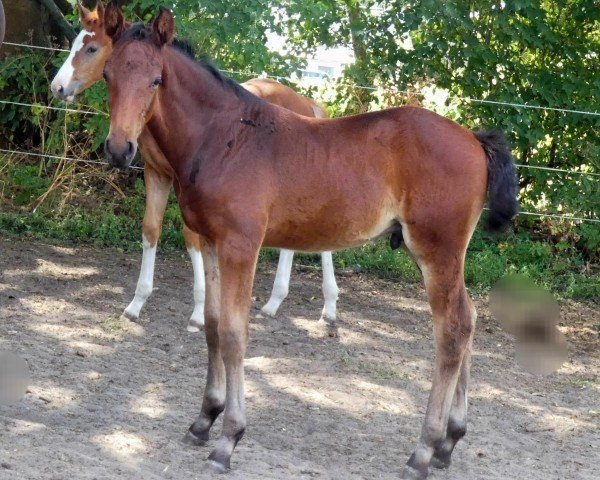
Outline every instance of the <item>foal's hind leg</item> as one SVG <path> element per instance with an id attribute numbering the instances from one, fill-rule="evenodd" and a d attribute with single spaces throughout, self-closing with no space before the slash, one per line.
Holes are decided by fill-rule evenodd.
<path id="1" fill-rule="evenodd" d="M 332 254 L 331 252 L 322 252 L 321 255 L 322 262 L 323 282 L 322 287 L 324 299 L 324 307 L 322 311 L 321 319 L 327 321 L 333 321 L 336 317 L 336 307 L 339 291 L 336 281 L 333 263 Z"/>
<path id="2" fill-rule="evenodd" d="M 416 255 L 423 272 L 427 291 L 433 314 L 433 327 L 436 353 L 432 385 L 425 418 L 419 442 L 403 473 L 403 479 L 423 479 L 427 477 L 429 464 L 434 453 L 445 441 L 451 407 L 455 394 L 462 363 L 471 341 L 475 320 L 474 311 L 464 285 L 463 270 L 465 248 L 452 249 L 447 245 L 437 245 L 428 260 Z"/>
<path id="3" fill-rule="evenodd" d="M 187 329 L 190 332 L 197 332 L 204 324 L 205 283 L 205 277 L 200 245 L 201 241 L 197 233 L 191 231 L 188 227 L 184 225 L 183 232 L 186 247 L 192 263 L 194 282 L 193 290 L 194 302 L 194 310 L 188 322 Z"/>
<path id="4" fill-rule="evenodd" d="M 134 321 L 138 319 L 141 309 L 152 292 L 155 260 L 157 244 L 161 231 L 163 218 L 167 203 L 170 188 L 173 180 L 160 174 L 147 163 L 144 169 L 146 192 L 146 203 L 142 229 L 143 233 L 143 248 L 142 263 L 134 298 L 124 311 L 122 316 Z"/>
<path id="5" fill-rule="evenodd" d="M 276 315 L 278 309 L 283 301 L 287 296 L 289 291 L 289 285 L 294 254 L 292 250 L 281 249 L 275 278 L 271 295 L 267 303 L 262 308 L 262 312 L 268 315 L 272 316 Z"/>
<path id="6" fill-rule="evenodd" d="M 450 465 L 452 453 L 458 441 L 466 434 L 468 402 L 468 396 L 467 392 L 470 372 L 470 365 L 472 342 L 470 342 L 462 361 L 460 373 L 449 416 L 446 437 L 436 448 L 431 463 L 435 468 L 446 468 Z"/>
<path id="7" fill-rule="evenodd" d="M 218 329 L 220 313 L 220 275 L 216 250 L 215 246 L 203 244 L 202 249 L 204 264 L 206 284 L 205 317 L 205 335 L 208 348 L 208 360 L 207 377 L 201 411 L 197 419 L 190 427 L 184 441 L 196 445 L 203 445 L 209 438 L 209 431 L 217 417 L 225 409 L 225 368 L 221 355 Z"/>

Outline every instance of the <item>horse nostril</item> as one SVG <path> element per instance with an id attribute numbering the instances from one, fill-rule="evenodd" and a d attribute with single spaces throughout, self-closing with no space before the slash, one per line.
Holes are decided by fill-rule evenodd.
<path id="1" fill-rule="evenodd" d="M 110 154 L 110 150 L 109 141 L 110 140 L 106 139 L 104 145 L 104 150 L 106 154 Z"/>
<path id="2" fill-rule="evenodd" d="M 63 94 L 64 92 L 64 88 L 61 84 L 61 86 L 59 86 L 58 91 L 58 93 Z"/>
<path id="3" fill-rule="evenodd" d="M 128 141 L 128 155 L 126 155 L 130 158 L 132 158 L 134 153 L 134 144 L 130 141 Z"/>

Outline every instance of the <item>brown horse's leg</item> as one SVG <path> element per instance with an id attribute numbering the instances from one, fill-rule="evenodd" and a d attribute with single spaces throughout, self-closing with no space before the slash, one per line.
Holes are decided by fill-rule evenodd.
<path id="1" fill-rule="evenodd" d="M 457 443 L 466 433 L 467 421 L 468 399 L 467 391 L 470 373 L 471 347 L 471 342 L 470 342 L 464 355 L 461 366 L 460 373 L 449 416 L 446 434 L 446 438 L 437 446 L 432 459 L 431 465 L 437 468 L 447 468 L 451 462 L 451 455 Z"/>
<path id="2" fill-rule="evenodd" d="M 218 243 L 219 266 L 221 277 L 221 313 L 218 327 L 219 345 L 226 372 L 226 399 L 222 434 L 209 458 L 209 464 L 216 472 L 224 472 L 230 467 L 230 458 L 236 445 L 243 435 L 246 427 L 246 418 L 244 392 L 244 369 L 243 364 L 248 337 L 248 321 L 254 272 L 262 238 L 253 243 L 247 236 L 236 234 L 229 234 L 225 240 Z"/>
<path id="3" fill-rule="evenodd" d="M 225 409 L 225 368 L 221 354 L 218 329 L 220 314 L 220 274 L 216 249 L 213 245 L 202 244 L 206 285 L 205 308 L 205 325 L 204 329 L 208 350 L 208 361 L 207 378 L 201 412 L 198 418 L 190 427 L 184 441 L 197 445 L 203 445 L 209 438 L 209 430 L 218 416 Z"/>
<path id="4" fill-rule="evenodd" d="M 465 288 L 463 275 L 464 257 L 466 245 L 455 248 L 451 246 L 453 242 L 450 235 L 442 238 L 447 244 L 429 246 L 430 256 L 419 255 L 416 251 L 416 257 L 422 269 L 433 315 L 433 328 L 436 353 L 432 385 L 425 418 L 419 442 L 403 473 L 403 479 L 423 479 L 427 477 L 429 464 L 436 449 L 440 448 L 446 437 L 450 412 L 456 389 L 462 363 L 471 341 L 475 320 L 475 313 Z M 417 236 L 412 234 L 409 247 L 413 253 Z M 460 244 L 467 242 L 456 242 Z"/>
<path id="5" fill-rule="evenodd" d="M 139 313 L 152 292 L 156 251 L 157 243 L 160 236 L 164 214 L 166 207 L 170 188 L 172 183 L 172 179 L 160 174 L 147 163 L 144 169 L 144 173 L 146 192 L 145 210 L 142 229 L 143 237 L 143 248 L 142 263 L 134 298 L 124 311 L 123 316 L 134 321 L 139 317 Z"/>
<path id="6" fill-rule="evenodd" d="M 201 240 L 198 234 L 194 232 L 184 225 L 183 232 L 186 247 L 192 263 L 194 282 L 193 290 L 194 298 L 194 309 L 188 323 L 187 330 L 191 332 L 198 332 L 200 328 L 204 325 L 204 308 L 205 286 L 203 262 L 201 252 Z"/>

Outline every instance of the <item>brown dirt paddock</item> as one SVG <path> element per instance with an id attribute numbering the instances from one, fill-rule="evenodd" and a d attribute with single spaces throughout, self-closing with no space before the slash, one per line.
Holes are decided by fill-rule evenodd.
<path id="1" fill-rule="evenodd" d="M 66 248 L 0 238 L 0 350 L 11 350 L 27 360 L 33 377 L 29 391 L 19 405 L 0 407 L 0 479 L 208 479 L 203 465 L 221 425 L 216 425 L 208 447 L 192 447 L 181 443 L 184 433 L 199 411 L 206 366 L 206 349 L 202 335 L 186 333 L 185 325 L 192 308 L 191 268 L 180 255 L 158 256 L 154 295 L 148 302 L 139 325 L 120 322 L 119 315 L 135 290 L 140 255 L 85 248 Z M 338 278 L 341 289 L 337 337 L 328 337 L 316 321 L 322 309 L 319 274 L 294 272 L 289 296 L 276 319 L 256 317 L 271 288 L 273 266 L 264 266 L 257 275 L 246 365 L 248 428 L 233 458 L 230 479 L 397 479 L 418 438 L 430 384 L 432 346 L 429 308 L 423 290 L 418 286 L 387 282 L 361 275 L 345 275 Z M 431 479 L 600 479 L 600 385 L 599 318 L 597 305 L 562 304 L 563 328 L 569 342 L 569 360 L 557 373 L 544 377 L 525 373 L 515 364 L 513 342 L 488 315 L 485 301 L 477 300 L 480 314 L 474 349 L 468 434 L 455 451 L 453 464 L 448 471 L 432 471 Z"/>

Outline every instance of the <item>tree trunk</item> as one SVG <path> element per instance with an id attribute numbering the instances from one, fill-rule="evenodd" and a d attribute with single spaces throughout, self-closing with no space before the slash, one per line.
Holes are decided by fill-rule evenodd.
<path id="1" fill-rule="evenodd" d="M 67 22 L 62 13 L 53 0 L 38 0 L 40 4 L 42 4 L 48 12 L 53 22 L 55 27 L 59 30 L 61 34 L 65 37 L 71 42 L 75 39 L 76 33 L 72 26 Z"/>
<path id="2" fill-rule="evenodd" d="M 74 30 L 64 18 L 53 0 L 11 0 L 4 4 L 6 23 L 5 40 L 9 42 L 49 47 L 54 43 L 64 44 L 64 38 L 71 40 L 77 35 Z M 18 52 L 17 47 L 4 47 L 1 52 L 5 55 L 7 51 Z"/>
<path id="3" fill-rule="evenodd" d="M 14 43 L 24 43 L 42 46 L 51 46 L 50 37 L 51 27 L 48 15 L 36 0 L 14 0 L 5 4 L 5 14 L 7 19 L 5 40 Z"/>
<path id="4" fill-rule="evenodd" d="M 350 35 L 351 44 L 355 59 L 354 64 L 347 70 L 353 82 L 361 86 L 370 86 L 372 81 L 368 72 L 368 57 L 367 48 L 362 34 L 363 22 L 359 3 L 354 0 L 346 0 L 346 4 L 349 23 Z M 365 113 L 368 109 L 368 105 L 370 97 L 370 93 L 364 89 L 358 88 L 353 92 L 360 107 L 360 113 Z"/>

